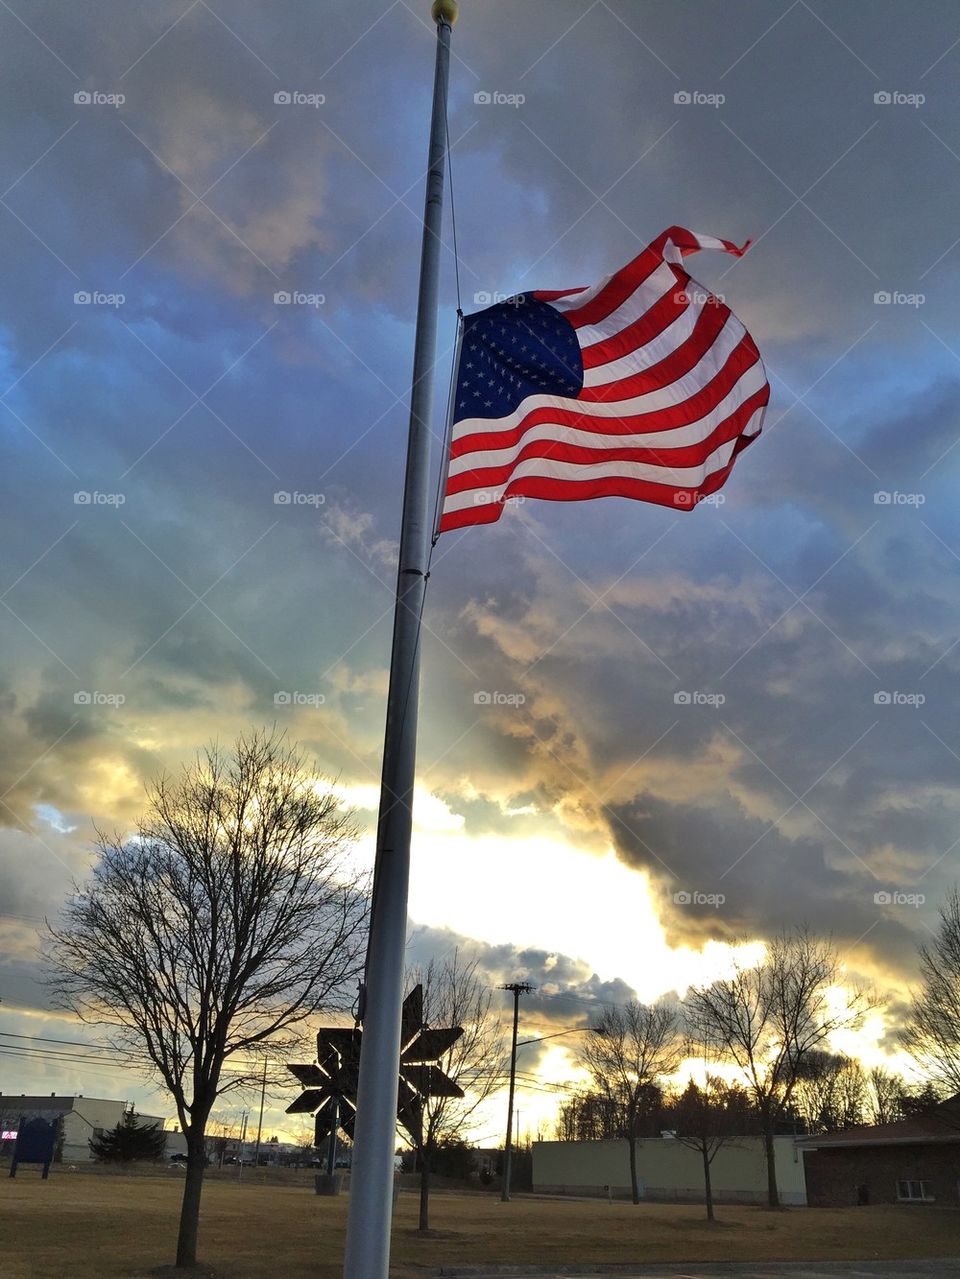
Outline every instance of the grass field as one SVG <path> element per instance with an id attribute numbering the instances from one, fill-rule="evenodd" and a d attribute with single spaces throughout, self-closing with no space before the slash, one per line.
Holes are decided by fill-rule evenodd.
<path id="1" fill-rule="evenodd" d="M 751 1207 L 719 1207 L 717 1225 L 709 1226 L 696 1206 L 545 1200 L 521 1197 L 504 1206 L 494 1195 L 437 1193 L 432 1200 L 432 1232 L 425 1238 L 416 1233 L 416 1196 L 406 1191 L 399 1198 L 394 1228 L 394 1274 L 400 1279 L 424 1276 L 443 1264 L 503 1263 L 876 1259 L 960 1256 L 960 1210 L 894 1206 L 836 1210 L 798 1209 L 777 1212 Z M 116 1276 L 147 1276 L 172 1261 L 182 1181 L 172 1171 L 159 1176 L 98 1175 L 54 1170 L 45 1184 L 32 1168 L 0 1183 L 0 1231 L 5 1279 L 111 1279 Z M 281 1185 L 211 1179 L 204 1190 L 200 1254 L 218 1279 L 246 1279 L 281 1275 L 288 1279 L 338 1279 L 347 1200 L 319 1198 L 308 1185 Z"/>

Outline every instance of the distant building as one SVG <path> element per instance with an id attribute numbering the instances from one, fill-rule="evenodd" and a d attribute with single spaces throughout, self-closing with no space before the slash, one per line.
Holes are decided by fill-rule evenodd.
<path id="1" fill-rule="evenodd" d="M 626 1139 L 583 1142 L 533 1142 L 533 1188 L 536 1193 L 630 1197 L 629 1144 Z M 703 1202 L 704 1190 L 702 1159 L 700 1153 L 669 1136 L 637 1139 L 637 1166 L 642 1198 L 663 1202 Z M 744 1136 L 718 1149 L 711 1167 L 712 1192 L 717 1203 L 761 1203 L 767 1200 L 767 1176 L 762 1137 Z M 807 1203 L 803 1164 L 793 1135 L 774 1137 L 777 1178 L 782 1202 L 786 1205 L 803 1205 Z"/>
<path id="2" fill-rule="evenodd" d="M 116 1127 L 128 1106 L 128 1102 L 77 1096 L 0 1095 L 0 1128 L 4 1133 L 16 1132 L 21 1118 L 41 1117 L 47 1120 L 62 1119 L 57 1158 L 66 1164 L 92 1161 L 89 1145 L 90 1139 Z M 167 1154 L 180 1149 L 175 1139 L 183 1136 L 178 1133 L 167 1133 Z M 138 1113 L 138 1117 L 142 1124 L 156 1123 L 163 1129 L 164 1118 Z M 13 1140 L 9 1138 L 0 1144 L 0 1152 L 6 1155 L 12 1154 Z"/>
<path id="3" fill-rule="evenodd" d="M 929 1114 L 886 1124 L 856 1127 L 840 1132 L 803 1138 L 798 1141 L 803 1155 L 809 1204 L 817 1206 L 843 1206 L 870 1203 L 934 1204 L 957 1207 L 960 1202 L 960 1108 L 956 1100 Z"/>

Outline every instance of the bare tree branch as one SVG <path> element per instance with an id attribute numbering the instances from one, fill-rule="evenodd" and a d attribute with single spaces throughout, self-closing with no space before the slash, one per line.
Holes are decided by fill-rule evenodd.
<path id="1" fill-rule="evenodd" d="M 148 789 L 148 808 L 133 838 L 97 836 L 98 858 L 89 881 L 68 898 L 60 925 L 47 928 L 48 979 L 58 1002 L 85 1019 L 110 1026 L 115 1047 L 133 1057 L 145 1053 L 172 1096 L 188 1147 L 188 1164 L 177 1257 L 178 1266 L 194 1264 L 206 1126 L 217 1097 L 249 1081 L 260 1068 L 248 1058 L 284 1054 L 299 1041 L 301 1024 L 316 1012 L 347 1009 L 361 964 L 367 913 L 366 881 L 350 868 L 347 855 L 356 831 L 332 792 L 281 735 L 256 732 L 240 738 L 229 754 L 212 745 L 177 778 L 162 777 Z"/>
<path id="2" fill-rule="evenodd" d="M 874 1001 L 861 989 L 847 989 L 841 1006 L 836 998 L 843 985 L 841 964 L 835 947 L 828 941 L 814 937 L 804 925 L 774 938 L 760 964 L 748 965 L 735 958 L 730 976 L 707 986 L 692 988 L 687 997 L 688 1020 L 698 1039 L 714 1048 L 740 1068 L 763 1121 L 770 1206 L 779 1206 L 773 1141 L 778 1121 L 787 1113 L 808 1055 L 825 1044 L 839 1031 L 858 1028 Z"/>
<path id="3" fill-rule="evenodd" d="M 646 1108 L 660 1102 L 659 1082 L 677 1069 L 681 1058 L 678 1012 L 666 1002 L 650 1006 L 631 1001 L 626 1004 L 606 1010 L 593 1027 L 594 1032 L 580 1048 L 580 1060 L 592 1075 L 598 1092 L 620 1099 L 626 1124 L 624 1135 L 629 1142 L 632 1197 L 635 1204 L 640 1202 L 636 1157 L 636 1144 L 639 1122 Z"/>
<path id="4" fill-rule="evenodd" d="M 934 1086 L 953 1095 L 960 1093 L 960 888 L 954 886 L 940 912 L 940 924 L 933 943 L 919 947 L 920 987 L 914 992 L 910 1021 L 901 1033 L 901 1041 Z"/>

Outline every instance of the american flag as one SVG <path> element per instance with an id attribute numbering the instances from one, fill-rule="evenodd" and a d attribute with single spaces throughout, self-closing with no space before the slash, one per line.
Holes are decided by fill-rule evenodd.
<path id="1" fill-rule="evenodd" d="M 522 293 L 464 318 L 440 531 L 496 521 L 510 497 L 528 497 L 566 501 L 619 495 L 688 511 L 724 484 L 739 453 L 759 435 L 770 390 L 756 343 L 722 300 L 690 278 L 682 258 L 701 249 L 718 249 L 740 257 L 748 248 L 672 226 L 626 266 L 593 288 Z"/>

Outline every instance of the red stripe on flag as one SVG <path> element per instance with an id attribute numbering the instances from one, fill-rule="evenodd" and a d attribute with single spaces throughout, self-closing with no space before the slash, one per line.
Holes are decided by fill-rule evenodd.
<path id="1" fill-rule="evenodd" d="M 624 303 L 662 262 L 662 255 L 649 247 L 614 275 L 597 295 L 580 306 L 567 310 L 563 313 L 575 329 L 599 323 Z"/>
<path id="2" fill-rule="evenodd" d="M 739 454 L 758 436 L 754 435 L 738 438 L 729 462 L 694 488 L 676 486 L 619 476 L 579 481 L 558 482 L 549 478 L 533 476 L 518 478 L 509 485 L 502 501 L 483 504 L 445 513 L 442 518 L 439 532 L 445 532 L 473 525 L 499 521 L 505 503 L 514 496 L 556 501 L 575 501 L 611 497 L 633 499 L 682 511 L 693 510 L 700 501 L 723 487 Z"/>
<path id="3" fill-rule="evenodd" d="M 606 325 L 607 335 L 582 347 L 583 367 L 602 379 L 604 366 L 618 361 L 607 382 L 583 387 L 576 400 L 544 393 L 545 402 L 524 412 L 524 401 L 514 413 L 520 419 L 461 419 L 455 422 L 450 460 L 468 468 L 448 475 L 446 500 L 469 504 L 443 512 L 441 531 L 498 520 L 505 500 L 519 496 L 565 501 L 606 496 L 629 497 L 686 511 L 723 486 L 739 453 L 759 434 L 770 391 L 756 344 L 727 306 L 711 297 L 685 320 L 690 307 L 690 288 L 700 289 L 679 263 L 682 257 L 702 249 L 720 249 L 740 257 L 748 248 L 672 226 L 622 269 L 595 290 L 537 291 L 533 296 L 548 303 L 590 292 L 582 304 L 556 306 L 575 330 Z M 642 412 L 616 411 L 618 406 L 648 395 L 658 407 Z M 690 479 L 712 465 L 718 468 L 693 487 L 672 483 L 684 471 Z M 655 437 L 687 427 L 688 440 L 668 445 Z M 677 282 L 671 289 L 666 271 L 633 298 L 664 262 Z"/>
<path id="4" fill-rule="evenodd" d="M 709 305 L 701 314 L 692 334 L 662 359 L 632 375 L 608 383 L 583 387 L 578 397 L 581 402 L 609 403 L 627 399 L 673 383 L 693 369 L 705 355 L 731 316 L 729 309 L 718 305 Z"/>
<path id="5" fill-rule="evenodd" d="M 702 465 L 723 444 L 740 435 L 758 409 L 768 402 L 770 388 L 764 387 L 757 391 L 724 420 L 704 439 L 682 447 L 631 447 L 626 439 L 623 446 L 595 448 L 549 439 L 535 438 L 524 445 L 516 456 L 504 465 L 467 471 L 450 477 L 448 487 L 449 494 L 477 489 L 485 491 L 498 489 L 508 481 L 511 474 L 521 462 L 534 458 L 577 465 L 589 466 L 613 462 L 630 462 L 662 467 L 666 470 L 689 469 Z M 553 477 L 552 481 L 558 487 L 575 481 Z"/>
<path id="6" fill-rule="evenodd" d="M 452 441 L 450 458 L 458 458 L 468 454 L 509 448 L 517 444 L 530 427 L 544 424 L 569 426 L 597 434 L 626 436 L 673 429 L 698 421 L 712 411 L 735 386 L 746 371 L 758 361 L 759 355 L 749 335 L 745 335 L 724 365 L 696 394 L 669 408 L 622 416 L 597 416 L 578 411 L 575 406 L 579 401 L 558 401 L 556 405 L 544 405 L 530 410 L 516 426 L 506 429 L 474 432 Z"/>
<path id="7" fill-rule="evenodd" d="M 678 295 L 685 292 L 678 283 L 677 289 L 670 291 L 661 297 L 636 320 L 616 333 L 583 348 L 582 353 L 584 369 L 595 368 L 623 356 L 653 340 L 687 309 L 689 302 Z"/>

